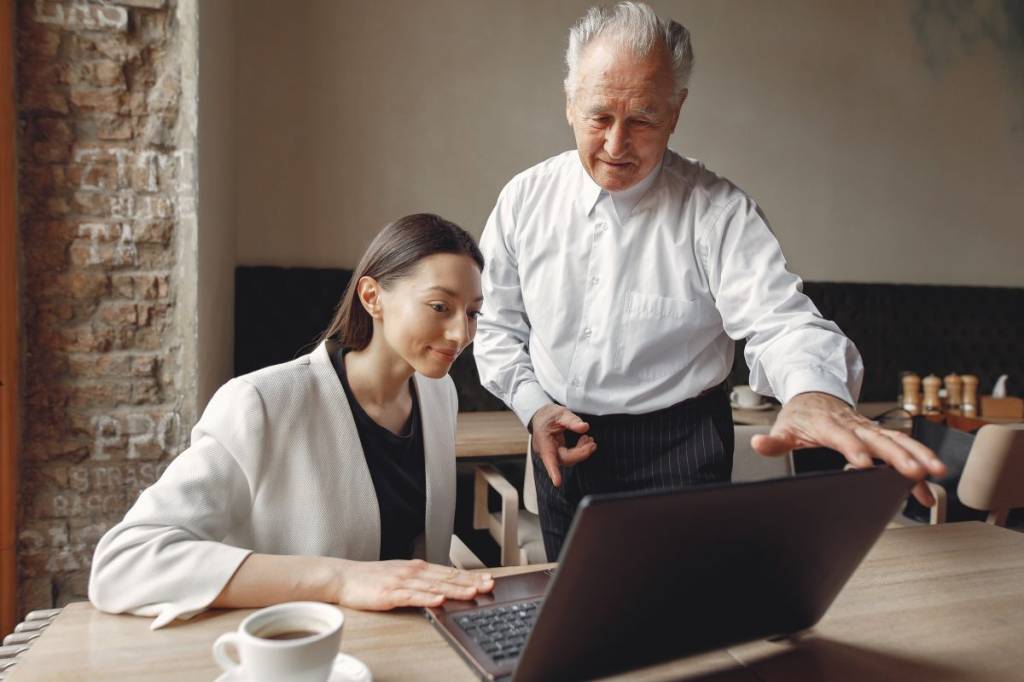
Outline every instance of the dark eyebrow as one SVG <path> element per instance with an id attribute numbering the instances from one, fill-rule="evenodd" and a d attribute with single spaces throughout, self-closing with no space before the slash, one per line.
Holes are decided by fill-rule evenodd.
<path id="1" fill-rule="evenodd" d="M 432 286 L 425 290 L 427 291 L 438 290 L 454 298 L 460 298 L 459 294 L 448 288 L 440 286 Z M 483 300 L 483 295 L 477 297 L 474 302 L 479 302 Z"/>

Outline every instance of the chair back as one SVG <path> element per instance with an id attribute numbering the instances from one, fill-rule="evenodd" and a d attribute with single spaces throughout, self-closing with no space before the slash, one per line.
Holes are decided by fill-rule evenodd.
<path id="1" fill-rule="evenodd" d="M 758 434 L 766 434 L 770 432 L 770 426 L 750 425 L 736 425 L 734 429 L 735 439 L 732 474 L 731 478 L 732 482 L 754 481 L 792 476 L 794 472 L 793 458 L 791 452 L 778 456 L 763 456 L 756 452 L 751 445 L 751 438 Z"/>
<path id="2" fill-rule="evenodd" d="M 956 493 L 963 503 L 973 508 L 990 512 L 988 522 L 997 525 L 1005 525 L 1009 509 L 1024 507 L 1024 424 L 987 424 L 979 430 L 971 447 Z"/>
<path id="3" fill-rule="evenodd" d="M 532 457 L 532 436 L 529 436 L 527 441 L 526 454 L 526 462 L 523 486 L 523 505 L 526 510 L 536 515 L 539 515 L 539 508 L 537 498 Z"/>

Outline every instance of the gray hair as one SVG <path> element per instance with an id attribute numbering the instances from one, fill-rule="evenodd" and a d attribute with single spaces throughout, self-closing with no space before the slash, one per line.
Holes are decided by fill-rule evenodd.
<path id="1" fill-rule="evenodd" d="M 565 56 L 567 72 L 564 84 L 566 95 L 571 100 L 574 96 L 577 84 L 577 66 L 582 52 L 596 38 L 603 35 L 611 37 L 640 57 L 646 57 L 659 43 L 668 48 L 671 59 L 674 82 L 674 95 L 678 99 L 688 84 L 693 65 L 693 54 L 688 30 L 675 20 L 659 18 L 649 6 L 641 2 L 624 1 L 611 8 L 591 7 L 570 30 L 568 47 Z"/>

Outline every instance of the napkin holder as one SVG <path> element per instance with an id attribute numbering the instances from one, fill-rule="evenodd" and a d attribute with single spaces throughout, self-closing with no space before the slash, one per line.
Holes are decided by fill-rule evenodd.
<path id="1" fill-rule="evenodd" d="M 981 412 L 981 417 L 985 419 L 1024 419 L 1024 399 L 1017 397 L 1003 397 L 981 396 L 980 402 Z"/>

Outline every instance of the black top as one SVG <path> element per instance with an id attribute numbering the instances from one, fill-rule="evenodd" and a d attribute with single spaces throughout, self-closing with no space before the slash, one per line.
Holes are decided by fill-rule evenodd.
<path id="1" fill-rule="evenodd" d="M 381 527 L 380 560 L 411 559 L 416 538 L 424 532 L 425 524 L 426 494 L 424 451 L 421 422 L 415 386 L 410 378 L 412 401 L 411 414 L 400 435 L 396 435 L 373 420 L 357 402 L 350 387 L 344 365 L 343 350 L 331 354 L 332 362 L 346 394 L 352 412 L 378 501 Z"/>

